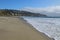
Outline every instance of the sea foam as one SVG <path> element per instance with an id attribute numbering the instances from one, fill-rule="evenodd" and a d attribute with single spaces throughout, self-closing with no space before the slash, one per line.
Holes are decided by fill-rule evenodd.
<path id="1" fill-rule="evenodd" d="M 23 17 L 24 19 L 28 21 L 28 23 L 29 23 L 35 28 L 39 31 L 44 33 L 50 37 L 55 39 L 56 40 L 60 40 L 60 18 L 46 18 L 34 17 Z"/>

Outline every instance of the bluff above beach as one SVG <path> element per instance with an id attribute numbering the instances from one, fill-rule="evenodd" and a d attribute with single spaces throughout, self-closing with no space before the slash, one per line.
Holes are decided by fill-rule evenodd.
<path id="1" fill-rule="evenodd" d="M 30 16 L 41 17 L 46 17 L 48 15 L 37 13 L 29 12 L 27 11 L 17 10 L 5 9 L 0 9 L 0 16 Z"/>

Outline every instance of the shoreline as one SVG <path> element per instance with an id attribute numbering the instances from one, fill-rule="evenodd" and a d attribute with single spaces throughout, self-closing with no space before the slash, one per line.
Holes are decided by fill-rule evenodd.
<path id="1" fill-rule="evenodd" d="M 35 28 L 29 23 L 28 22 L 28 21 L 21 17 L 19 18 L 24 21 L 24 22 L 30 26 L 32 26 L 30 27 L 39 33 L 41 33 L 46 36 L 50 38 L 52 39 L 50 40 L 55 40 L 55 39 L 50 37 L 46 34 L 40 31 L 39 31 Z"/>
<path id="2" fill-rule="evenodd" d="M 54 39 L 49 37 L 45 34 L 36 30 L 32 25 L 26 22 L 23 18 L 17 17 L 0 17 L 0 39 L 3 40 L 54 40 Z"/>

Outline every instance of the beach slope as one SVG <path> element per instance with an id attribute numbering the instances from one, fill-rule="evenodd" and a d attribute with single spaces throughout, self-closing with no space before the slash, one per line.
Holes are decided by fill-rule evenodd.
<path id="1" fill-rule="evenodd" d="M 0 17 L 0 40 L 54 40 L 50 38 L 43 33 L 39 32 L 30 25 L 24 21 L 20 18 L 20 19 L 13 17 Z"/>

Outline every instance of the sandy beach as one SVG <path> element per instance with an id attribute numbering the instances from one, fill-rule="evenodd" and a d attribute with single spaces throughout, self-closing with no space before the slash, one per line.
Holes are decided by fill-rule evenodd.
<path id="1" fill-rule="evenodd" d="M 20 18 L 21 19 L 19 19 L 15 17 L 0 17 L 0 40 L 54 40 L 50 38 L 43 33 L 39 32 L 30 25 Z"/>

